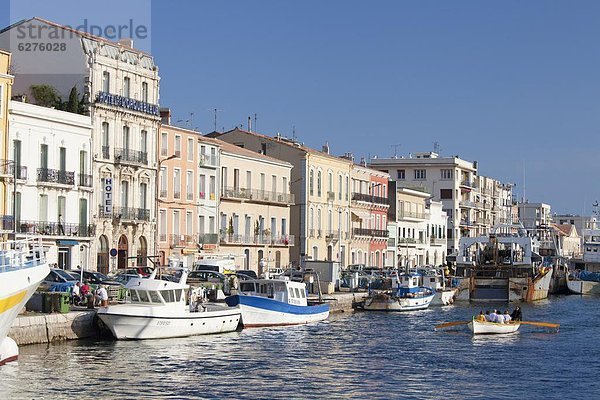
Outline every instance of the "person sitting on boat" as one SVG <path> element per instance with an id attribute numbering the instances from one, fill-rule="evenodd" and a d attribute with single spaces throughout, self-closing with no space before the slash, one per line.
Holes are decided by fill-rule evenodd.
<path id="1" fill-rule="evenodd" d="M 496 322 L 500 324 L 504 324 L 505 323 L 504 316 L 501 312 L 498 312 L 496 315 Z"/>
<path id="2" fill-rule="evenodd" d="M 510 323 L 511 321 L 511 317 L 509 313 L 508 314 L 508 310 L 505 310 L 504 315 L 504 322 L 506 323 Z"/>
<path id="3" fill-rule="evenodd" d="M 484 322 L 486 321 L 486 317 L 484 313 L 482 312 L 484 311 L 480 311 L 479 315 L 475 318 L 476 320 L 476 321 L 480 322 Z"/>
<path id="4" fill-rule="evenodd" d="M 490 311 L 488 310 L 486 310 L 485 314 L 484 318 L 485 316 L 485 321 L 490 322 Z"/>
<path id="5" fill-rule="evenodd" d="M 516 306 L 514 310 L 511 315 L 511 319 L 514 321 L 521 321 L 522 319 L 522 312 L 519 306 Z"/>
<path id="6" fill-rule="evenodd" d="M 490 314 L 490 317 L 489 322 L 497 322 L 497 310 L 494 309 Z"/>

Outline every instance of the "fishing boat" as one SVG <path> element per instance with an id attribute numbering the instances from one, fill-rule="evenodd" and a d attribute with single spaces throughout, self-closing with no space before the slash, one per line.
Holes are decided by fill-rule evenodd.
<path id="1" fill-rule="evenodd" d="M 23 240 L 12 240 L 0 242 L 0 365 L 18 359 L 18 347 L 15 341 L 7 336 L 9 330 L 20 311 L 33 294 L 38 286 L 50 272 L 43 250 L 41 238 L 30 238 Z"/>
<path id="2" fill-rule="evenodd" d="M 459 240 L 459 252 L 449 257 L 449 261 L 456 261 L 456 267 L 455 280 L 459 282 L 457 300 L 481 301 L 498 301 L 503 302 L 510 301 L 529 302 L 547 298 L 553 270 L 552 266 L 542 266 L 542 257 L 534 251 L 534 243 L 521 224 L 495 226 L 489 235 L 477 237 L 464 237 Z"/>
<path id="3" fill-rule="evenodd" d="M 420 286 L 421 275 L 417 273 L 407 273 L 403 274 L 396 274 L 392 279 L 392 290 L 372 290 L 364 301 L 363 305 L 363 309 L 369 311 L 410 311 L 426 309 L 431 303 L 435 295 L 434 289 L 428 287 Z"/>
<path id="4" fill-rule="evenodd" d="M 311 323 L 326 319 L 329 315 L 329 305 L 318 302 L 314 303 L 308 301 L 305 283 L 292 281 L 284 278 L 276 279 L 260 279 L 250 280 L 239 282 L 239 293 L 228 297 L 224 300 L 230 306 L 239 306 L 242 314 L 242 323 L 244 327 L 284 326 Z"/>
<path id="5" fill-rule="evenodd" d="M 446 284 L 446 279 L 442 268 L 439 273 L 437 269 L 429 268 L 427 269 L 419 270 L 418 272 L 421 276 L 421 286 L 428 287 L 434 290 L 435 295 L 431 303 L 432 306 L 447 306 L 453 304 L 459 288 L 449 287 Z"/>
<path id="6" fill-rule="evenodd" d="M 493 322 L 486 322 L 478 321 L 474 318 L 467 324 L 472 334 L 504 334 L 513 333 L 517 331 L 521 325 L 520 322 L 499 323 Z"/>
<path id="7" fill-rule="evenodd" d="M 587 229 L 583 231 L 584 240 L 582 264 L 582 268 L 571 272 L 567 277 L 567 286 L 570 292 L 582 295 L 593 295 L 600 294 L 600 229 Z"/>
<path id="8" fill-rule="evenodd" d="M 100 307 L 97 312 L 100 319 L 110 330 L 116 339 L 153 339 L 183 337 L 197 335 L 231 332 L 237 329 L 241 316 L 239 307 L 228 307 L 224 305 L 203 302 L 203 288 L 192 290 L 186 283 L 188 270 L 184 268 L 175 268 L 174 280 L 161 279 L 157 274 L 163 272 L 164 268 L 156 268 L 148 278 L 133 278 L 127 283 L 128 299 L 126 303 Z"/>

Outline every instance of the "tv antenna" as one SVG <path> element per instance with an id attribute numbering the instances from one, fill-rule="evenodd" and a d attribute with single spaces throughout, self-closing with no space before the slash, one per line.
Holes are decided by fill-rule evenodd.
<path id="1" fill-rule="evenodd" d="M 397 144 L 389 146 L 392 147 L 394 150 L 394 158 L 397 158 L 398 154 L 397 150 L 398 150 L 399 146 L 400 148 L 401 146 L 400 144 Z"/>
<path id="2" fill-rule="evenodd" d="M 210 111 L 214 113 L 214 131 L 217 131 L 217 113 L 223 111 L 223 110 L 215 108 L 214 109 L 210 109 L 207 111 Z"/>
<path id="3" fill-rule="evenodd" d="M 439 143 L 440 142 L 435 141 L 433 144 L 434 152 L 439 155 L 441 153 L 442 149 Z"/>

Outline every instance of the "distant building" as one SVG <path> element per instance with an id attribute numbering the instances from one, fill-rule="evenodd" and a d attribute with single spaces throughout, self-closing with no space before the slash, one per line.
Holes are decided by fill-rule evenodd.
<path id="1" fill-rule="evenodd" d="M 10 74 L 11 54 L 0 49 L 0 215 L 2 216 L 0 220 L 0 232 L 11 232 L 13 227 L 12 218 L 12 210 L 8 210 L 8 205 L 13 203 L 7 199 L 11 178 L 14 166 L 14 155 L 10 155 L 8 151 L 9 147 L 8 138 L 8 123 L 9 117 L 8 108 L 12 90 L 13 78 Z"/>
<path id="2" fill-rule="evenodd" d="M 551 210 L 551 206 L 544 203 L 536 203 L 522 202 L 518 204 L 518 211 L 519 219 L 525 228 L 531 233 L 535 233 L 536 230 L 548 228 L 552 221 Z"/>

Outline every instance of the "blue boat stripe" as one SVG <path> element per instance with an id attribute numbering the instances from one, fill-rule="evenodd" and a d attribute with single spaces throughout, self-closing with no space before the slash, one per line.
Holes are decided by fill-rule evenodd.
<path id="1" fill-rule="evenodd" d="M 324 313 L 329 311 L 329 304 L 324 304 L 312 306 L 299 306 L 285 303 L 272 299 L 255 296 L 237 295 L 226 297 L 226 302 L 230 307 L 239 304 L 266 310 L 271 311 L 299 315 L 307 315 Z"/>

